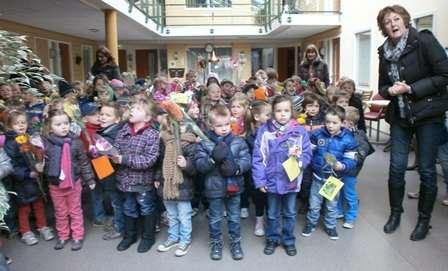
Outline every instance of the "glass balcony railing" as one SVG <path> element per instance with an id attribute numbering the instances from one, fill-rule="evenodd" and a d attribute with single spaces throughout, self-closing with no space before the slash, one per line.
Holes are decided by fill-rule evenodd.
<path id="1" fill-rule="evenodd" d="M 175 0 L 129 0 L 129 13 L 135 8 L 142 12 L 146 18 L 146 22 L 152 21 L 156 24 L 157 30 L 163 33 L 167 27 L 174 26 L 212 26 L 237 25 L 260 26 L 259 33 L 267 32 L 272 29 L 272 26 L 276 19 L 280 22 L 282 13 L 296 14 L 311 13 L 339 13 L 340 7 L 340 0 L 187 0 L 183 1 Z"/>

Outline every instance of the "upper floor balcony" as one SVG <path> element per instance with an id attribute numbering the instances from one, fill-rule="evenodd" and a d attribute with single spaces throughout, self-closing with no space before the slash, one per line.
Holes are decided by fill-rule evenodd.
<path id="1" fill-rule="evenodd" d="M 158 36 L 168 39 L 191 38 L 206 38 L 212 36 L 224 37 L 247 36 L 255 37 L 266 36 L 278 38 L 304 37 L 340 26 L 340 0 L 126 0 L 102 0 L 107 4 L 118 10 L 139 23 Z M 127 4 L 126 10 L 122 9 Z"/>

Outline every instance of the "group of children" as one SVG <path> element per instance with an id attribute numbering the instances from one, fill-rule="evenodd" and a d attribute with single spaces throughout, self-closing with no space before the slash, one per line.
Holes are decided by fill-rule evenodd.
<path id="1" fill-rule="evenodd" d="M 365 135 L 362 105 L 354 94 L 354 81 L 345 78 L 335 87 L 331 87 L 323 93 L 321 84 L 315 80 L 311 84 L 292 77 L 282 84 L 277 81 L 275 72 L 260 71 L 241 88 L 226 80 L 220 82 L 215 74 L 209 77 L 205 87 L 195 82 L 195 72 L 188 72 L 185 83 L 158 78 L 149 89 L 142 85 L 129 91 L 123 83 L 115 79 L 110 82 L 105 77 L 97 76 L 91 90 L 86 92 L 82 83 L 72 84 L 62 81 L 58 83 L 58 96 L 46 101 L 36 89 L 22 90 L 23 103 L 11 102 L 10 85 L 0 84 L 0 94 L 7 108 L 3 112 L 4 140 L 0 154 L 9 156 L 13 170 L 3 181 L 9 189 L 17 193 L 15 199 L 18 212 L 19 231 L 25 244 L 33 245 L 39 242 L 30 225 L 30 212 L 34 213 L 37 229 L 44 241 L 56 238 L 46 219 L 45 208 L 48 193 L 53 204 L 57 241 L 54 249 L 63 249 L 71 239 L 71 250 L 81 250 L 84 237 L 84 224 L 81 200 L 83 183 L 90 190 L 93 226 L 105 226 L 104 240 L 121 239 L 116 250 L 123 251 L 135 244 L 141 231 L 138 252 L 147 252 L 155 243 L 155 233 L 161 218 L 160 214 L 165 211 L 168 222 L 168 239 L 157 246 L 157 251 L 164 252 L 176 247 L 175 256 L 183 256 L 188 252 L 192 241 L 192 218 L 198 211 L 199 201 L 207 210 L 211 260 L 222 259 L 223 243 L 221 223 L 226 216 L 228 224 L 231 257 L 236 261 L 244 258 L 241 240 L 240 218 L 249 217 L 249 198 L 254 202 L 256 216 L 255 235 L 266 237 L 265 255 L 273 254 L 277 246 L 282 245 L 289 256 L 296 255 L 294 228 L 296 220 L 296 203 L 298 196 L 302 201 L 301 211 L 306 213 L 306 224 L 302 232 L 302 236 L 310 236 L 317 226 L 321 208 L 325 208 L 324 217 L 324 229 L 332 240 L 338 239 L 336 218 L 344 218 L 344 228 L 353 228 L 357 217 L 359 200 L 356 191 L 357 176 L 365 159 L 373 150 Z M 103 155 L 96 142 L 105 140 L 111 147 L 106 156 L 113 166 L 113 173 L 101 178 L 90 162 Z M 331 201 L 322 197 L 318 192 L 330 175 L 345 182 L 340 196 Z M 186 115 L 179 122 L 162 104 L 171 99 L 173 93 L 184 93 L 192 99 L 179 104 Z M 291 178 L 282 166 L 287 159 L 292 159 L 299 169 L 299 175 Z M 112 224 L 107 224 L 104 206 L 107 198 L 113 210 Z M 10 214 L 8 224 L 12 229 L 15 216 Z"/>

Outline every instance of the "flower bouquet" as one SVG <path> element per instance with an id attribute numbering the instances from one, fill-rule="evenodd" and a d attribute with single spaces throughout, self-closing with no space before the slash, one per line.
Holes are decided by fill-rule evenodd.
<path id="1" fill-rule="evenodd" d="M 118 150 L 103 137 L 99 135 L 96 135 L 95 138 L 96 138 L 95 143 L 95 147 L 98 152 L 98 154 L 103 155 L 111 156 L 115 156 L 119 155 L 119 154 Z"/>
<path id="2" fill-rule="evenodd" d="M 28 166 L 32 171 L 36 171 L 40 167 L 39 173 L 42 173 L 44 164 L 44 146 L 40 136 L 34 136 L 30 138 L 27 134 L 24 134 L 16 136 L 15 140 L 19 147 L 20 152 L 25 156 L 25 159 Z M 44 197 L 45 199 L 46 195 L 42 182 L 41 174 L 39 174 L 37 181 L 39 189 Z"/>
<path id="3" fill-rule="evenodd" d="M 172 120 L 178 123 L 177 124 L 177 125 L 181 122 L 191 129 L 193 133 L 203 140 L 208 140 L 208 138 L 198 126 L 191 118 L 179 105 L 174 102 L 169 100 L 166 100 L 159 103 L 159 106 L 167 112 Z"/>

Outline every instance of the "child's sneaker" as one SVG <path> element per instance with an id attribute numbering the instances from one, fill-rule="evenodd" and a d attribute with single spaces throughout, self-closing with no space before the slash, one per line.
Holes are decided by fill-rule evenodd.
<path id="1" fill-rule="evenodd" d="M 21 239 L 25 244 L 30 246 L 34 245 L 38 243 L 38 240 L 35 235 L 32 231 L 30 231 L 23 234 Z"/>
<path id="2" fill-rule="evenodd" d="M 222 254 L 223 246 L 222 241 L 218 240 L 212 240 L 210 243 L 210 258 L 213 260 L 221 260 L 222 258 Z"/>
<path id="3" fill-rule="evenodd" d="M 176 251 L 175 252 L 175 256 L 180 257 L 181 257 L 187 254 L 188 251 L 190 247 L 191 243 L 186 243 L 188 244 L 182 243 L 180 243 L 177 247 Z"/>
<path id="4" fill-rule="evenodd" d="M 166 252 L 170 250 L 170 249 L 178 244 L 178 241 L 170 240 L 166 240 L 165 242 L 161 244 L 157 247 L 157 251 L 162 252 Z"/>
<path id="5" fill-rule="evenodd" d="M 5 261 L 6 265 L 9 265 L 13 263 L 13 259 L 9 257 L 5 256 Z"/>
<path id="6" fill-rule="evenodd" d="M 447 206 L 448 206 L 448 194 L 447 194 L 442 201 L 442 205 Z"/>
<path id="7" fill-rule="evenodd" d="M 307 223 L 304 228 L 302 232 L 302 236 L 307 237 L 311 236 L 313 231 L 315 231 L 315 227 L 312 225 L 308 223 Z"/>
<path id="8" fill-rule="evenodd" d="M 198 208 L 193 208 L 192 211 L 192 217 L 194 217 L 198 214 L 199 210 Z"/>
<path id="9" fill-rule="evenodd" d="M 419 197 L 419 192 L 408 192 L 407 195 L 409 199 L 418 199 Z"/>
<path id="10" fill-rule="evenodd" d="M 241 246 L 240 242 L 234 242 L 230 244 L 230 246 L 231 256 L 233 260 L 242 260 L 244 258 L 244 254 L 242 249 Z"/>
<path id="11" fill-rule="evenodd" d="M 254 233 L 256 236 L 261 237 L 265 235 L 264 224 L 264 220 L 263 216 L 259 216 L 261 217 L 256 217 L 256 221 Z"/>
<path id="12" fill-rule="evenodd" d="M 344 228 L 349 229 L 353 229 L 354 227 L 354 223 L 349 221 L 348 221 L 344 223 L 343 226 Z"/>
<path id="13" fill-rule="evenodd" d="M 339 238 L 338 234 L 336 230 L 336 228 L 330 228 L 332 229 L 326 228 L 325 227 L 325 231 L 328 235 L 331 240 L 338 240 Z"/>
<path id="14" fill-rule="evenodd" d="M 343 219 L 344 218 L 344 214 L 340 213 L 339 212 L 336 216 L 336 219 Z"/>
<path id="15" fill-rule="evenodd" d="M 44 227 L 40 229 L 38 229 L 38 230 L 40 234 L 45 241 L 49 241 L 55 238 L 55 236 L 51 228 L 49 227 Z"/>
<path id="16" fill-rule="evenodd" d="M 92 226 L 95 227 L 104 227 L 106 225 L 105 220 L 95 220 L 92 222 Z"/>
<path id="17" fill-rule="evenodd" d="M 249 212 L 248 208 L 241 208 L 240 214 L 240 218 L 243 218 L 244 219 L 249 217 Z"/>
<path id="18" fill-rule="evenodd" d="M 72 241 L 71 250 L 74 251 L 78 251 L 82 249 L 83 245 L 83 240 L 74 240 Z"/>
<path id="19" fill-rule="evenodd" d="M 57 239 L 57 241 L 54 247 L 55 250 L 59 250 L 63 249 L 68 242 L 68 240 L 65 240 Z"/>
<path id="20" fill-rule="evenodd" d="M 103 235 L 102 239 L 107 241 L 110 240 L 118 239 L 118 238 L 122 237 L 122 234 L 121 233 L 116 231 L 116 230 L 112 228 L 113 229 L 107 232 Z"/>

